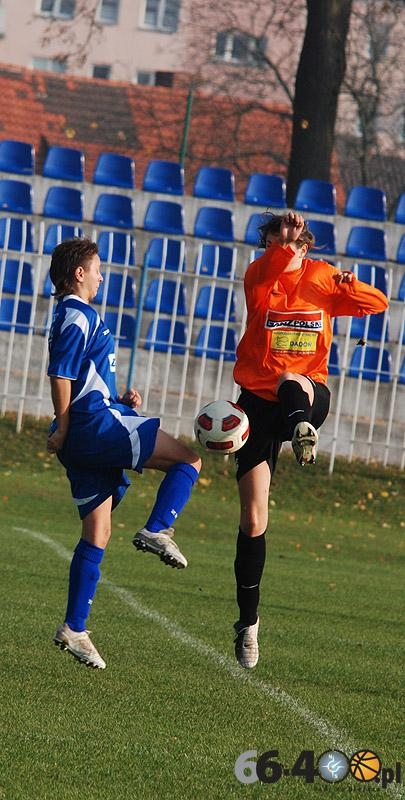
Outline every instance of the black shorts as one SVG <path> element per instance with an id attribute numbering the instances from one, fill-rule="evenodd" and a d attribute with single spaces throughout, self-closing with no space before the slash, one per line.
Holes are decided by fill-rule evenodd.
<path id="1" fill-rule="evenodd" d="M 271 473 L 274 473 L 278 457 L 283 441 L 291 440 L 282 416 L 280 403 L 263 399 L 246 389 L 242 388 L 240 395 L 236 402 L 244 409 L 249 419 L 250 427 L 250 433 L 247 441 L 244 445 L 235 455 L 237 469 L 236 476 L 237 480 L 253 468 L 264 461 L 268 463 Z M 315 382 L 309 378 L 314 387 L 314 400 L 308 421 L 317 429 L 322 425 L 328 415 L 330 403 L 330 392 L 325 384 Z"/>

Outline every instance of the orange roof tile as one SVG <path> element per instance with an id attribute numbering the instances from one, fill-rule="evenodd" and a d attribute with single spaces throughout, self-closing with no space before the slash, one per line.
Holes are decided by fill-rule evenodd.
<path id="1" fill-rule="evenodd" d="M 184 132 L 188 89 L 145 86 L 92 79 L 78 78 L 2 64 L 0 68 L 0 137 L 33 142 L 36 149 L 36 172 L 41 172 L 46 152 L 50 144 L 75 147 L 84 151 L 86 159 L 86 179 L 90 181 L 99 154 L 105 150 L 132 156 L 136 165 L 136 186 L 141 187 L 144 172 L 149 160 L 156 158 L 178 161 Z M 186 191 L 191 192 L 196 172 L 202 164 L 228 167 L 234 171 L 238 199 L 242 199 L 248 177 L 253 171 L 286 175 L 289 154 L 291 121 L 289 108 L 280 106 L 263 106 L 262 110 L 251 107 L 249 103 L 222 97 L 220 101 L 203 92 L 196 92 L 193 100 L 185 160 Z M 338 169 L 334 161 L 332 179 L 338 183 Z M 339 199 L 343 203 L 343 191 L 339 191 Z"/>

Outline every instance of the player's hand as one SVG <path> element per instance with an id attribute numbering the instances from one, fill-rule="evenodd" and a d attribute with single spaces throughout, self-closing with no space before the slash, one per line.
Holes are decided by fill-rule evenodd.
<path id="1" fill-rule="evenodd" d="M 281 244 L 287 244 L 291 242 L 297 241 L 301 234 L 305 224 L 304 219 L 299 213 L 290 210 L 284 217 L 281 223 L 280 229 L 279 240 Z"/>
<path id="2" fill-rule="evenodd" d="M 354 276 L 353 272 L 347 271 L 342 271 L 333 275 L 333 279 L 334 279 L 336 284 L 339 285 L 343 283 L 352 283 Z"/>
<path id="3" fill-rule="evenodd" d="M 54 454 L 58 452 L 62 447 L 66 437 L 66 433 L 62 432 L 58 429 L 57 430 L 49 434 L 47 438 L 47 452 L 50 454 Z"/>
<path id="4" fill-rule="evenodd" d="M 138 391 L 138 390 L 132 388 L 128 389 L 120 399 L 122 403 L 132 408 L 139 408 L 142 404 L 142 397 Z"/>

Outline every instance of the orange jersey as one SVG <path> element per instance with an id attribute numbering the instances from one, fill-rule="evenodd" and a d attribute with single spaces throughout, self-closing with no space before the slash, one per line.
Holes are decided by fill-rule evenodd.
<path id="1" fill-rule="evenodd" d="M 332 339 L 332 329 L 331 316 L 363 316 L 384 311 L 388 305 L 387 297 L 379 290 L 366 283 L 360 281 L 354 276 L 350 283 L 337 284 L 332 277 L 341 271 L 322 260 L 303 259 L 301 268 L 288 272 L 284 271 L 295 254 L 292 249 L 273 242 L 260 257 L 250 264 L 245 275 L 244 285 L 247 308 L 247 326 L 237 348 L 237 359 L 234 369 L 235 382 L 265 399 L 277 401 L 276 390 L 278 379 L 283 372 L 290 371 L 309 376 L 316 382 L 326 383 L 328 357 Z"/>

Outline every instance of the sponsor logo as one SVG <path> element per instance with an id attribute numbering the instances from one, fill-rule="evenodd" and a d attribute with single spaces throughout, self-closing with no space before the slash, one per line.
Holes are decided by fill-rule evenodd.
<path id="1" fill-rule="evenodd" d="M 307 312 L 281 312 L 270 309 L 266 313 L 265 328 L 271 330 L 275 330 L 282 329 L 286 331 L 319 331 L 323 330 L 323 311 L 319 310 Z"/>
<path id="2" fill-rule="evenodd" d="M 316 352 L 317 333 L 299 332 L 295 333 L 291 333 L 284 331 L 273 331 L 271 339 L 271 349 L 274 351 L 283 352 L 306 353 L 312 354 Z"/>

